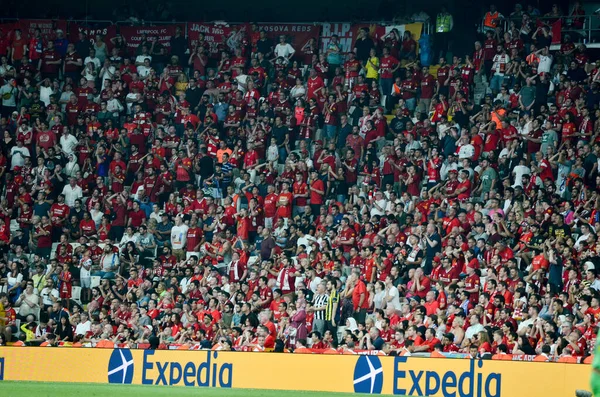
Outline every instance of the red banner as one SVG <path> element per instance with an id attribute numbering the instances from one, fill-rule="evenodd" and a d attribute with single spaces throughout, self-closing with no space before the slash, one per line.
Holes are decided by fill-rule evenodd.
<path id="1" fill-rule="evenodd" d="M 307 52 L 303 49 L 309 49 L 308 45 L 310 40 L 314 38 L 318 49 L 318 44 L 320 29 L 320 25 L 312 24 L 275 23 L 269 24 L 258 24 L 259 30 L 265 31 L 268 37 L 273 40 L 273 45 L 279 44 L 279 35 L 286 35 L 286 41 L 292 45 L 296 51 L 296 57 L 299 57 L 305 63 L 310 63 L 312 52 Z"/>
<path id="2" fill-rule="evenodd" d="M 90 41 L 93 44 L 97 35 L 101 35 L 103 37 L 103 41 L 111 48 L 112 46 L 110 40 L 115 37 L 117 33 L 117 29 L 116 25 L 108 25 L 97 27 L 91 27 L 83 25 L 73 22 L 69 23 L 69 33 L 68 38 L 70 42 L 77 42 L 79 39 L 79 33 L 82 32 L 86 34 L 86 36 Z"/>
<path id="3" fill-rule="evenodd" d="M 200 34 L 203 34 L 205 40 L 210 46 L 210 57 L 215 58 L 220 58 L 219 48 L 226 47 L 225 41 L 232 31 L 232 27 L 226 24 L 194 22 L 190 22 L 188 25 L 188 30 L 187 34 L 190 47 L 194 47 L 195 46 Z"/>
<path id="4" fill-rule="evenodd" d="M 560 19 L 559 19 L 551 25 L 552 37 L 552 44 L 561 44 L 562 42 L 562 38 L 561 34 L 562 30 L 562 23 Z"/>
<path id="5" fill-rule="evenodd" d="M 27 38 L 31 37 L 34 33 L 35 29 L 40 28 L 42 37 L 46 40 L 54 40 L 56 37 L 56 30 L 60 29 L 64 32 L 65 38 L 67 33 L 67 20 L 19 20 L 19 28 L 21 29 L 23 37 Z"/>
<path id="6" fill-rule="evenodd" d="M 0 28 L 8 38 L 12 39 L 14 30 L 20 29 L 22 33 L 22 37 L 27 40 L 34 32 L 36 28 L 40 29 L 42 37 L 46 40 L 54 40 L 56 37 L 56 30 L 61 28 L 66 38 L 67 32 L 67 20 L 58 20 L 54 21 L 50 20 L 20 20 L 17 21 L 0 24 Z"/>
<path id="7" fill-rule="evenodd" d="M 180 25 L 164 25 L 160 26 L 145 26 L 141 27 L 131 26 L 120 26 L 120 32 L 127 44 L 128 49 L 131 54 L 135 53 L 136 50 L 142 40 L 142 36 L 145 34 L 149 41 L 156 40 L 162 45 L 166 47 L 170 47 L 170 39 L 175 33 L 176 27 Z"/>
<path id="8" fill-rule="evenodd" d="M 280 24 L 275 23 L 271 24 L 258 24 L 259 30 L 266 32 L 267 36 L 273 40 L 275 45 L 280 41 L 278 39 L 280 35 L 285 35 L 288 41 L 296 50 L 300 50 L 303 46 L 307 44 L 310 39 L 318 39 L 320 31 L 320 26 L 312 24 Z"/>

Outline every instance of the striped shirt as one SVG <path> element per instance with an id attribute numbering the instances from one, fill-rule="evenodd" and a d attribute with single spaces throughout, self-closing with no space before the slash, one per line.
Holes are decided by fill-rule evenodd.
<path id="1" fill-rule="evenodd" d="M 318 308 L 319 307 L 324 307 L 322 306 L 328 307 L 328 300 L 329 296 L 325 294 L 321 295 L 315 295 L 313 299 L 313 306 Z M 326 312 L 326 310 L 321 310 L 319 311 L 315 311 L 314 318 L 316 320 L 325 320 Z"/>
<path id="2" fill-rule="evenodd" d="M 336 314 L 334 311 L 334 305 L 337 305 L 339 302 L 339 293 L 334 289 L 333 289 L 328 297 L 326 310 L 325 311 L 325 320 L 328 321 L 333 321 L 335 318 Z"/>
<path id="3" fill-rule="evenodd" d="M 226 163 L 222 164 L 222 168 L 221 168 L 223 175 L 223 182 L 226 183 L 230 183 L 233 177 L 226 174 L 230 174 L 228 173 L 232 172 L 233 166 L 230 161 Z"/>

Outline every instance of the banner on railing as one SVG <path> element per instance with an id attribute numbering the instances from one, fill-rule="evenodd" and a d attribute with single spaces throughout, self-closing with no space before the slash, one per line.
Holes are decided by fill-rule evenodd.
<path id="1" fill-rule="evenodd" d="M 128 49 L 131 54 L 135 53 L 138 47 L 142 42 L 145 35 L 148 42 L 156 41 L 160 44 L 166 47 L 170 47 L 170 39 L 175 33 L 176 27 L 180 25 L 174 25 L 146 26 L 120 26 L 120 32 L 127 44 Z M 170 49 L 167 49 L 167 53 L 169 53 Z"/>
<path id="2" fill-rule="evenodd" d="M 116 36 L 117 32 L 117 26 L 113 24 L 109 24 L 107 23 L 94 26 L 94 27 L 87 26 L 76 22 L 71 22 L 69 25 L 69 34 L 68 38 L 70 42 L 75 42 L 79 40 L 79 33 L 82 32 L 85 34 L 87 39 L 93 44 L 95 41 L 97 35 L 103 36 L 103 41 L 111 48 L 112 46 L 110 40 Z"/>
<path id="3" fill-rule="evenodd" d="M 202 35 L 210 53 L 210 57 L 215 58 L 220 58 L 220 51 L 227 48 L 226 40 L 232 32 L 233 28 L 226 24 L 218 23 L 190 22 L 187 26 L 187 35 L 189 44 L 191 48 L 194 48 L 198 42 L 200 35 Z"/>
<path id="4" fill-rule="evenodd" d="M 56 37 L 56 30 L 59 29 L 63 31 L 66 38 L 67 30 L 67 20 L 20 20 L 19 25 L 24 37 L 31 37 L 34 33 L 35 29 L 40 29 L 42 37 L 46 40 L 54 40 Z"/>
<path id="5" fill-rule="evenodd" d="M 359 35 L 359 31 L 362 29 L 367 29 L 369 37 L 375 41 L 381 39 L 385 34 L 385 27 L 380 25 L 370 24 L 331 23 L 323 23 L 321 31 L 321 51 L 326 52 L 331 39 L 335 34 L 339 37 L 342 50 L 345 53 L 353 51 L 355 43 Z"/>
<path id="6" fill-rule="evenodd" d="M 66 38 L 68 22 L 65 20 L 34 20 L 24 19 L 18 21 L 0 24 L 0 28 L 9 39 L 12 39 L 15 30 L 17 29 L 21 30 L 22 37 L 27 40 L 33 35 L 36 29 L 40 29 L 42 37 L 46 40 L 52 40 L 56 39 L 56 30 L 59 29 L 63 31 Z"/>

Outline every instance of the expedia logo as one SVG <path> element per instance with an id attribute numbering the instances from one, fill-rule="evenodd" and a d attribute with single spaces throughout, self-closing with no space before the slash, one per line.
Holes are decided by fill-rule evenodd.
<path id="1" fill-rule="evenodd" d="M 218 363 L 218 352 L 214 351 L 200 352 L 188 352 L 187 355 L 191 358 L 198 358 L 202 361 L 191 361 L 187 362 L 152 361 L 155 351 L 145 350 L 142 367 L 142 384 L 165 385 L 177 385 L 182 384 L 186 386 L 218 387 L 227 388 L 232 388 L 233 367 L 233 363 Z"/>
<path id="2" fill-rule="evenodd" d="M 442 371 L 426 371 L 412 370 L 410 365 L 407 365 L 408 357 L 399 356 L 394 358 L 392 393 L 396 395 L 419 396 L 468 397 L 501 397 L 501 373 L 486 373 L 482 370 L 485 362 L 481 360 L 470 360 L 469 369 L 462 373 L 454 370 Z M 366 355 L 358 358 L 354 370 L 353 383 L 355 393 L 382 394 L 384 375 L 383 367 L 379 357 Z"/>
<path id="3" fill-rule="evenodd" d="M 393 394 L 416 396 L 434 396 L 463 397 L 501 397 L 501 374 L 497 373 L 481 373 L 478 369 L 482 369 L 485 362 L 481 360 L 477 361 L 477 369 L 475 366 L 476 360 L 470 360 L 469 370 L 461 373 L 450 370 L 443 373 L 440 371 L 417 371 L 409 370 L 410 366 L 406 365 L 407 361 L 407 357 L 400 356 L 395 358 L 394 365 Z"/>
<path id="4" fill-rule="evenodd" d="M 366 355 L 359 357 L 355 366 L 354 375 L 354 391 L 357 393 L 380 394 L 383 386 L 383 368 L 380 359 L 376 356 L 371 356 Z"/>
<path id="5" fill-rule="evenodd" d="M 108 365 L 108 383 L 125 384 L 131 384 L 133 379 L 134 369 L 134 360 L 131 351 L 127 349 L 115 349 L 111 354 Z"/>
<path id="6" fill-rule="evenodd" d="M 189 352 L 187 356 L 195 361 L 169 361 L 153 360 L 156 352 L 151 350 L 144 350 L 141 375 L 141 384 L 156 385 L 176 385 L 231 388 L 233 375 L 233 363 L 221 363 L 217 360 L 219 356 L 217 351 L 197 352 Z M 126 349 L 115 349 L 111 354 L 108 365 L 108 383 L 129 384 L 133 383 L 135 363 L 132 353 Z M 3 363 L 0 358 L 0 372 Z M 140 383 L 139 379 L 136 383 Z"/>

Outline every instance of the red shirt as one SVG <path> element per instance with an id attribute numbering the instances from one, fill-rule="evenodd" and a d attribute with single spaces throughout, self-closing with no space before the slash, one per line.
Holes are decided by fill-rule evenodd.
<path id="1" fill-rule="evenodd" d="M 363 309 L 367 309 L 369 305 L 368 300 L 368 294 L 365 283 L 363 281 L 359 280 L 357 284 L 353 290 L 352 299 L 354 310 L 355 312 L 360 308 Z M 364 293 L 364 299 L 362 304 L 359 308 L 360 299 L 360 296 Z"/>
<path id="2" fill-rule="evenodd" d="M 84 219 L 80 221 L 80 227 L 84 235 L 89 236 L 95 234 L 96 230 L 95 222 L 91 219 L 87 220 Z"/>
<path id="3" fill-rule="evenodd" d="M 278 200 L 278 196 L 276 194 L 272 193 L 266 196 L 264 202 L 264 216 L 267 218 L 273 218 L 277 212 L 277 209 L 276 204 Z"/>
<path id="4" fill-rule="evenodd" d="M 201 242 L 203 236 L 203 232 L 201 228 L 195 227 L 197 228 L 189 228 L 187 232 L 187 252 L 191 252 L 195 251 L 195 247 Z"/>
<path id="5" fill-rule="evenodd" d="M 474 275 L 468 276 L 465 280 L 465 288 L 468 289 L 472 289 L 476 287 L 480 287 L 480 278 L 476 274 L 472 274 Z M 472 302 L 478 302 L 479 292 L 472 292 L 469 297 L 469 301 Z"/>
<path id="6" fill-rule="evenodd" d="M 286 193 L 280 193 L 277 200 L 281 204 L 285 204 L 277 207 L 277 213 L 278 217 L 285 218 L 291 218 L 292 210 L 293 195 L 290 191 Z"/>
<path id="7" fill-rule="evenodd" d="M 356 232 L 353 228 L 347 227 L 348 228 L 342 230 L 340 233 L 340 240 L 344 242 L 352 240 L 353 238 L 356 239 Z M 343 244 L 342 248 L 344 252 L 350 252 L 351 248 L 354 246 L 352 245 L 347 245 Z"/>
<path id="8" fill-rule="evenodd" d="M 306 194 L 308 191 L 308 187 L 306 183 L 295 182 L 293 186 L 293 192 L 295 195 L 300 194 Z M 301 207 L 305 206 L 307 202 L 307 198 L 305 197 L 297 197 L 295 200 L 295 205 Z"/>
<path id="9" fill-rule="evenodd" d="M 134 228 L 138 228 L 143 222 L 146 218 L 146 213 L 142 210 L 141 209 L 137 211 L 130 210 L 128 215 L 130 220 L 131 220 L 131 224 Z"/>
<path id="10" fill-rule="evenodd" d="M 320 88 L 324 87 L 324 83 L 322 78 L 318 76 L 317 76 L 313 78 L 312 77 L 308 79 L 307 84 L 307 98 L 315 98 L 316 96 L 315 91 L 319 89 Z"/>
<path id="11" fill-rule="evenodd" d="M 317 180 L 311 182 L 311 188 L 316 189 L 323 192 L 323 194 L 321 194 L 312 190 L 310 192 L 310 204 L 317 205 L 322 205 L 324 202 L 324 197 L 325 187 L 323 181 L 319 179 L 315 179 Z"/>
<path id="12" fill-rule="evenodd" d="M 387 55 L 389 56 L 382 57 L 380 60 L 380 68 L 379 72 L 381 78 L 393 78 L 393 75 L 392 70 L 397 66 L 399 62 L 398 61 L 395 57 L 391 56 Z M 385 93 L 383 94 L 387 95 L 390 93 Z"/>
<path id="13" fill-rule="evenodd" d="M 433 76 L 429 74 L 421 80 L 421 98 L 428 99 L 429 99 L 433 98 L 435 87 L 435 80 Z"/>

